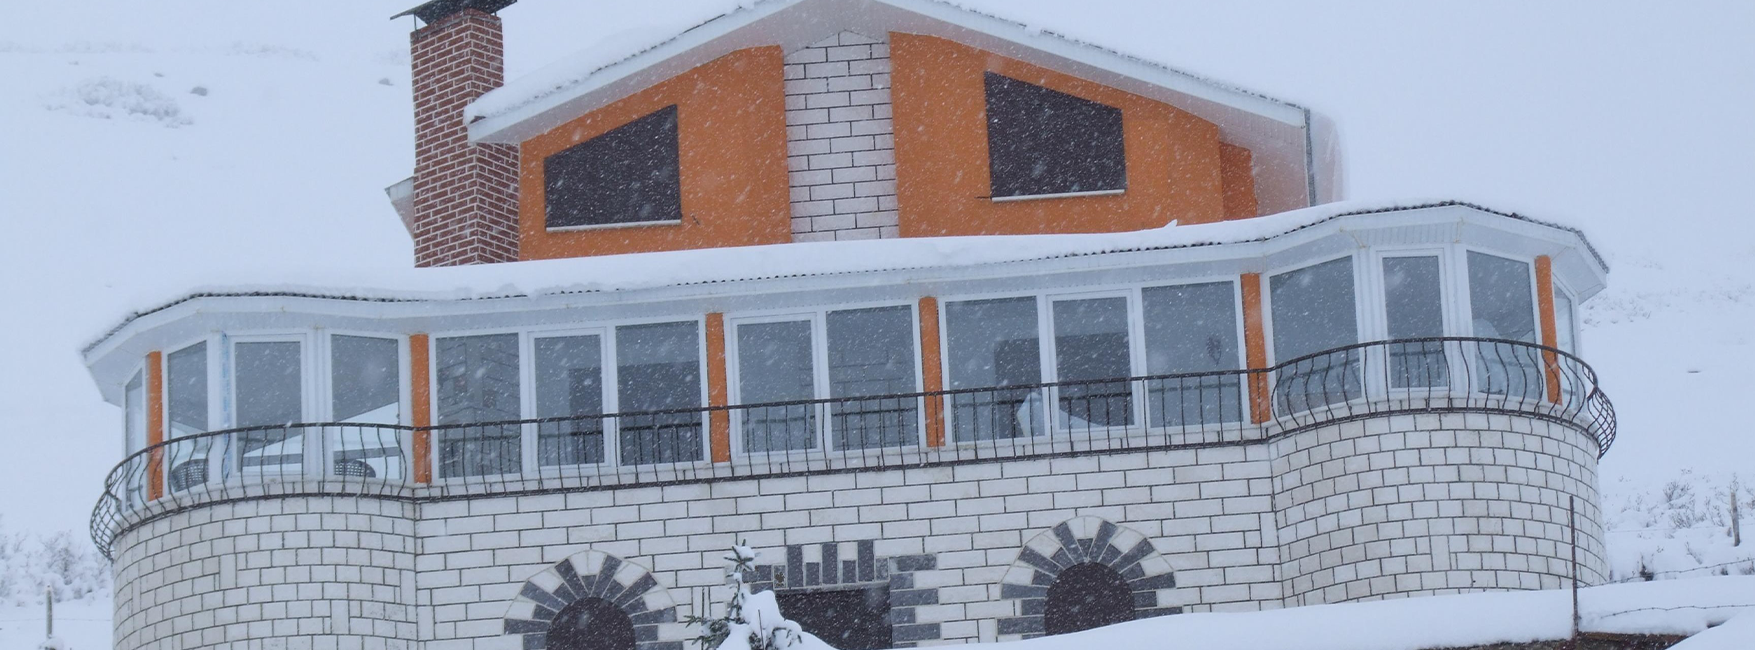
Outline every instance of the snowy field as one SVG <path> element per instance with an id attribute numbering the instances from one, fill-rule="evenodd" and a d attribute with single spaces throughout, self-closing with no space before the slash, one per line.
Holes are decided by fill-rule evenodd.
<path id="1" fill-rule="evenodd" d="M 1755 175 L 1755 42 L 1746 37 L 1755 15 L 1752 3 L 1541 5 L 1503 0 L 1434 7 L 1396 3 L 1164 3 L 1141 0 L 962 0 L 968 5 L 1307 105 L 1339 122 L 1351 199 L 1454 198 L 1582 227 L 1611 264 L 1610 288 L 1584 307 L 1583 357 L 1597 369 L 1618 410 L 1621 438 L 1601 466 L 1615 577 L 1681 577 L 1755 572 L 1755 538 L 1733 550 L 1726 536 L 1730 479 L 1740 472 L 1746 523 L 1755 500 L 1755 427 L 1744 413 L 1755 370 L 1755 209 L 1742 190 Z M 317 5 L 287 2 L 70 0 L 10 7 L 0 30 L 0 299 L 0 337 L 13 343 L 0 367 L 0 523 L 32 550 L 61 530 L 82 544 L 90 504 L 121 453 L 119 412 L 98 400 L 77 350 L 145 296 L 310 268 L 362 285 L 410 266 L 411 246 L 381 190 L 412 170 L 406 22 L 384 20 L 415 0 L 365 0 Z M 730 0 L 677 0 L 658 13 L 634 4 L 527 0 L 505 11 L 510 74 L 528 72 L 587 44 L 623 51 L 709 18 Z M 60 574 L 0 562 L 0 650 L 33 646 L 40 638 L 40 583 Z M 65 636 L 74 648 L 108 647 L 107 599 L 98 584 L 85 602 L 61 606 Z M 1199 631 L 1205 618 L 1189 616 L 1173 624 Z"/>

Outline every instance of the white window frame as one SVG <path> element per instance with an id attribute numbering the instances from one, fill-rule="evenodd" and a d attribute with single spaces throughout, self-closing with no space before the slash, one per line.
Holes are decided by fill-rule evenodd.
<path id="1" fill-rule="evenodd" d="M 236 346 L 242 343 L 261 343 L 294 342 L 300 345 L 300 417 L 302 423 L 314 423 L 322 421 L 318 411 L 320 381 L 315 370 L 315 346 L 312 340 L 317 338 L 312 330 L 280 330 L 276 331 L 256 331 L 245 334 L 228 334 L 223 337 L 224 358 L 223 369 L 226 380 L 224 389 L 227 429 L 239 428 L 236 418 L 237 393 Z M 321 439 L 313 443 L 312 426 L 301 429 L 301 476 L 323 476 L 329 472 L 314 473 L 312 468 L 319 468 L 324 455 L 326 445 Z M 238 476 L 260 475 L 262 470 L 248 470 L 243 465 L 241 444 L 235 440 L 227 462 L 235 462 Z"/>
<path id="2" fill-rule="evenodd" d="M 1441 337 L 1457 336 L 1462 324 L 1458 317 L 1458 296 L 1467 296 L 1466 277 L 1460 278 L 1461 290 L 1455 261 L 1457 253 L 1454 246 L 1400 245 L 1396 246 L 1376 246 L 1371 249 L 1370 268 L 1364 270 L 1365 310 L 1370 318 L 1360 320 L 1361 342 L 1389 341 L 1387 285 L 1383 267 L 1386 260 L 1401 258 L 1438 258 Z M 1441 391 L 1436 387 L 1414 387 L 1392 388 L 1387 381 L 1388 348 L 1378 346 L 1363 349 L 1364 386 L 1367 394 L 1372 397 L 1449 394 L 1467 390 L 1457 385 L 1457 368 L 1468 361 L 1452 346 L 1444 345 L 1445 361 L 1450 374 L 1446 377 L 1447 387 Z"/>
<path id="3" fill-rule="evenodd" d="M 317 347 L 314 351 L 316 366 L 319 370 L 314 378 L 319 388 L 315 403 L 307 409 L 316 414 L 317 421 L 340 425 L 334 421 L 333 350 L 333 339 L 337 336 L 391 340 L 397 343 L 398 356 L 397 360 L 399 400 L 398 426 L 411 427 L 413 413 L 410 339 L 406 334 L 350 329 L 319 329 L 314 338 Z M 403 458 L 408 459 L 408 466 L 403 468 L 404 475 L 400 480 L 411 482 L 413 473 L 412 436 L 399 434 L 398 438 Z M 336 445 L 326 431 L 323 437 L 323 476 L 334 476 L 333 452 Z M 396 429 L 402 433 L 411 429 Z"/>
<path id="4" fill-rule="evenodd" d="M 606 468 L 605 472 L 635 472 L 641 469 L 661 466 L 705 468 L 712 464 L 711 448 L 712 418 L 707 408 L 710 402 L 710 371 L 706 313 L 701 313 L 689 318 L 661 317 L 608 321 L 601 325 L 609 331 L 604 358 L 604 383 L 607 393 L 604 406 L 606 414 L 616 414 L 613 425 L 605 428 L 606 446 L 615 448 L 613 457 L 606 448 L 606 466 L 613 458 L 614 464 Z M 619 397 L 619 357 L 618 353 L 620 328 L 630 326 L 666 324 L 692 322 L 697 325 L 698 376 L 702 431 L 700 460 L 689 463 L 680 462 L 652 464 L 621 465 L 620 443 L 621 407 Z"/>
<path id="5" fill-rule="evenodd" d="M 1536 344 L 1541 346 L 1541 333 L 1542 325 L 1538 289 L 1535 256 L 1509 254 L 1499 250 L 1476 246 L 1462 245 L 1458 254 L 1459 262 L 1458 273 L 1462 291 L 1457 302 L 1467 336 L 1474 337 L 1480 336 L 1473 329 L 1473 312 L 1472 295 L 1469 291 L 1469 282 L 1468 253 L 1478 253 L 1525 264 L 1529 271 L 1528 296 L 1530 309 L 1534 319 Z"/>
<path id="6" fill-rule="evenodd" d="M 914 393 L 924 392 L 924 366 L 920 338 L 921 317 L 918 300 L 898 300 L 892 299 L 841 303 L 803 309 L 756 310 L 726 315 L 726 353 L 728 402 L 733 405 L 742 405 L 739 385 L 740 361 L 736 347 L 736 325 L 766 322 L 794 322 L 808 320 L 812 321 L 813 371 L 816 400 L 833 400 L 829 371 L 829 344 L 826 318 L 830 313 L 871 309 L 905 307 L 909 310 Z M 783 459 L 799 458 L 810 453 L 849 455 L 891 454 L 927 449 L 927 427 L 925 399 L 916 399 L 916 441 L 911 445 L 842 451 L 832 449 L 834 431 L 832 413 L 833 404 L 825 401 L 818 414 L 816 450 L 793 450 L 784 454 L 777 452 L 750 453 L 743 449 L 739 426 L 741 411 L 732 417 L 732 454 L 745 458 L 756 457 Z M 942 328 L 943 308 L 938 314 Z"/>
<path id="7" fill-rule="evenodd" d="M 741 362 L 738 329 L 743 325 L 800 322 L 809 322 L 811 330 L 811 347 L 813 400 L 827 399 L 829 389 L 826 317 L 828 311 L 841 311 L 837 309 L 814 311 L 785 311 L 726 317 L 725 346 L 726 352 L 728 403 L 739 407 L 746 404 L 741 394 Z M 787 460 L 802 458 L 814 453 L 828 453 L 829 412 L 824 402 L 812 407 L 816 421 L 813 428 L 814 448 L 773 452 L 751 452 L 745 449 L 742 432 L 743 421 L 747 414 L 746 410 L 734 409 L 730 418 L 731 451 L 734 456 L 772 458 Z"/>
<path id="8" fill-rule="evenodd" d="M 1242 417 L 1237 424 L 1248 425 L 1250 416 L 1250 382 L 1248 378 L 1248 345 L 1244 314 L 1245 310 L 1242 295 L 1241 279 L 1239 275 L 1209 275 L 1168 283 L 1149 283 L 1140 285 L 1136 290 L 1138 294 L 1137 307 L 1130 316 L 1136 322 L 1138 334 L 1136 376 L 1151 376 L 1149 366 L 1149 352 L 1145 335 L 1144 292 L 1149 289 L 1182 287 L 1187 286 L 1224 283 L 1230 287 L 1233 306 L 1234 323 L 1237 346 L 1237 360 Z M 1230 422 L 1222 422 L 1197 426 L 1168 427 L 1152 427 L 1150 420 L 1151 395 L 1148 388 L 1142 385 L 1140 389 L 1146 391 L 1142 401 L 1143 417 L 1141 424 L 1149 432 L 1190 432 L 1221 429 Z"/>
<path id="9" fill-rule="evenodd" d="M 593 336 L 598 337 L 600 373 L 599 380 L 603 415 L 607 416 L 616 413 L 614 406 L 617 391 L 610 381 L 612 369 L 613 328 L 604 326 L 581 327 L 567 326 L 526 330 L 520 338 L 520 390 L 521 414 L 523 419 L 534 419 L 538 417 L 537 401 L 536 348 L 537 339 L 566 338 Z M 525 473 L 540 476 L 574 476 L 606 471 L 619 466 L 619 450 L 616 420 L 605 416 L 603 429 L 604 441 L 604 454 L 602 464 L 573 464 L 546 466 L 540 465 L 539 443 L 540 425 L 527 425 L 522 435 L 521 452 L 525 468 L 535 468 Z"/>
<path id="10" fill-rule="evenodd" d="M 1045 335 L 1041 343 L 1045 383 L 1053 384 L 1045 397 L 1049 403 L 1044 405 L 1050 438 L 1060 434 L 1071 435 L 1075 433 L 1059 408 L 1062 380 L 1058 366 L 1057 334 L 1054 329 L 1053 312 L 1057 302 L 1067 301 L 1122 298 L 1126 307 L 1129 368 L 1126 379 L 1130 396 L 1130 423 L 1125 425 L 1105 425 L 1088 429 L 1087 433 L 1098 431 L 1120 431 L 1146 428 L 1144 405 L 1147 397 L 1140 394 L 1140 387 L 1130 378 L 1139 376 L 1145 362 L 1140 286 L 1123 286 L 1115 288 L 1070 292 L 1052 292 L 1043 294 L 1038 315 L 1041 330 Z"/>
<path id="11" fill-rule="evenodd" d="M 942 390 L 962 390 L 951 386 L 950 326 L 948 315 L 950 303 L 1030 298 L 1035 302 L 1035 328 L 1038 345 L 1038 381 L 1043 384 L 1051 383 L 1053 361 L 1050 355 L 1049 343 L 1044 340 L 1051 335 L 1050 304 L 1043 291 L 1010 291 L 978 294 L 961 294 L 950 297 L 939 297 L 937 313 L 939 340 L 939 361 Z M 991 448 L 1031 444 L 1032 436 L 1001 440 L 955 440 L 955 414 L 949 402 L 953 401 L 950 395 L 942 398 L 941 410 L 945 424 L 945 447 L 972 447 L 983 445 Z M 1044 421 L 1043 438 L 1053 438 L 1052 421 Z M 1042 393 L 1044 389 L 1032 389 Z M 987 387 L 996 390 L 1002 387 Z M 1045 403 L 1044 410 L 1049 410 Z"/>
<path id="12" fill-rule="evenodd" d="M 520 471 L 516 473 L 452 476 L 442 476 L 440 457 L 440 437 L 444 432 L 436 427 L 467 426 L 462 424 L 443 425 L 439 422 L 438 405 L 439 400 L 438 343 L 442 339 L 512 334 L 517 336 L 519 393 L 518 398 L 519 409 L 518 420 L 528 419 L 529 411 L 525 405 L 533 399 L 527 395 L 529 388 L 526 376 L 530 362 L 525 355 L 529 333 L 527 329 L 515 327 L 498 327 L 464 330 L 458 330 L 429 334 L 427 361 L 428 407 L 432 419 L 428 452 L 431 482 L 435 484 L 487 480 L 507 480 L 521 477 L 530 471 L 527 462 L 533 438 L 528 426 L 520 426 Z"/>
<path id="13" fill-rule="evenodd" d="M 1363 268 L 1360 259 L 1363 255 L 1361 250 L 1350 250 L 1342 253 L 1310 258 L 1299 263 L 1270 269 L 1262 273 L 1260 294 L 1262 303 L 1263 341 L 1268 360 L 1267 383 L 1267 399 L 1270 419 L 1278 419 L 1292 414 L 1280 414 L 1273 398 L 1278 394 L 1279 373 L 1273 370 L 1288 359 L 1281 359 L 1274 337 L 1275 323 L 1272 295 L 1272 281 L 1274 277 L 1342 259 L 1351 259 L 1351 265 L 1355 314 L 1355 344 L 1367 342 L 1368 325 L 1372 320 L 1372 309 L 1367 303 L 1372 302 L 1371 286 L 1367 278 L 1371 271 Z M 1337 404 L 1345 404 L 1368 401 L 1371 397 L 1367 376 L 1367 355 L 1361 353 L 1359 365 L 1361 395 L 1355 399 L 1313 408 L 1331 407 Z"/>

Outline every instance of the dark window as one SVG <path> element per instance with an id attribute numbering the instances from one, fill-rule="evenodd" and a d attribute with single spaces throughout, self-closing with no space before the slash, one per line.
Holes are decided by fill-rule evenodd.
<path id="1" fill-rule="evenodd" d="M 548 157 L 544 163 L 546 225 L 550 228 L 681 220 L 682 216 L 680 199 L 677 106 L 670 106 Z"/>
<path id="2" fill-rule="evenodd" d="M 1059 574 L 1047 592 L 1044 615 L 1045 632 L 1049 635 L 1071 633 L 1134 620 L 1132 594 L 1125 579 L 1113 569 L 1100 564 L 1085 563 L 1071 566 Z"/>
<path id="3" fill-rule="evenodd" d="M 546 649 L 551 650 L 632 650 L 636 647 L 633 623 L 628 615 L 608 601 L 595 597 L 586 597 L 571 604 L 557 613 L 546 637 Z"/>
<path id="4" fill-rule="evenodd" d="M 985 81 L 992 197 L 996 198 L 1126 189 L 1126 175 L 1121 109 L 988 72 Z"/>
<path id="5" fill-rule="evenodd" d="M 787 618 L 799 624 L 802 629 L 840 650 L 866 650 L 890 648 L 892 643 L 891 628 L 888 618 L 890 607 L 888 588 L 882 586 L 862 589 L 781 593 L 776 595 L 782 614 Z"/>

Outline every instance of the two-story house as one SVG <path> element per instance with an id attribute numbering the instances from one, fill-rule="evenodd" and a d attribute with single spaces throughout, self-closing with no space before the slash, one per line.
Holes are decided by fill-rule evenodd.
<path id="1" fill-rule="evenodd" d="M 1576 306 L 1603 288 L 1608 268 L 1578 230 L 1464 203 L 1336 204 L 1340 163 L 1327 122 L 1299 106 L 935 0 L 763 0 L 620 59 L 587 52 L 503 86 L 500 0 L 435 0 L 410 11 L 417 151 L 414 176 L 388 190 L 416 245 L 420 275 L 329 289 L 250 287 L 195 293 L 130 317 L 84 351 L 93 379 L 122 411 L 125 452 L 93 512 L 93 538 L 115 563 L 117 648 L 679 649 L 694 633 L 679 621 L 723 596 L 723 553 L 740 541 L 764 553 L 753 579 L 811 632 L 846 650 L 1016 639 L 1186 611 L 1231 611 L 1483 590 L 1552 588 L 1606 577 L 1595 464 L 1614 438 L 1613 410 L 1578 351 Z"/>

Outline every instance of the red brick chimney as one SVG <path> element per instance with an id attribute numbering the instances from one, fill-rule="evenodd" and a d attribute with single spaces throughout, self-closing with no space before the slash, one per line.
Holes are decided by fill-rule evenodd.
<path id="1" fill-rule="evenodd" d="M 426 25 L 410 34 L 416 138 L 416 161 L 412 187 L 412 218 L 406 220 L 415 244 L 416 267 L 449 266 L 514 261 L 518 259 L 518 146 L 470 143 L 462 111 L 468 103 L 504 83 L 504 54 L 501 21 L 493 14 L 516 0 L 433 0 L 400 15 L 414 15 Z"/>

